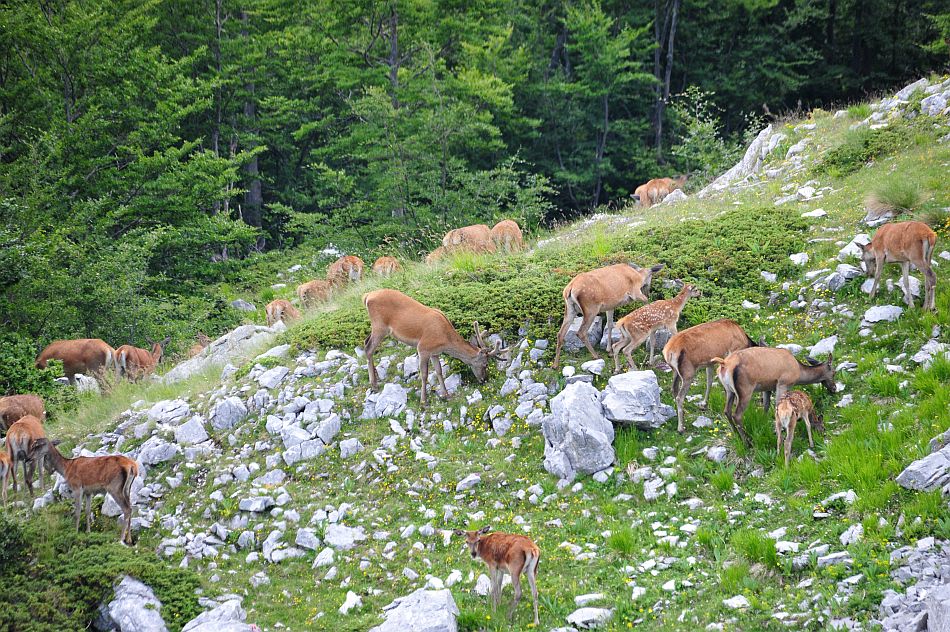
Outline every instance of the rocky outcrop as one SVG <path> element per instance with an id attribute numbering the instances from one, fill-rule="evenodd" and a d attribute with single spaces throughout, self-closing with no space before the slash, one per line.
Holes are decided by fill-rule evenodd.
<path id="1" fill-rule="evenodd" d="M 661 426 L 675 414 L 675 410 L 668 405 L 662 403 L 659 385 L 655 373 L 651 371 L 633 371 L 612 376 L 602 395 L 602 404 L 607 418 L 622 425 L 634 425 L 642 429 L 655 429 Z"/>
<path id="2" fill-rule="evenodd" d="M 125 632 L 167 632 L 167 627 L 160 613 L 162 605 L 150 587 L 129 576 L 124 576 L 115 588 L 113 599 L 99 608 L 99 617 L 95 623 L 96 629 L 102 632 L 112 631 Z"/>
<path id="3" fill-rule="evenodd" d="M 455 603 L 450 590 L 433 590 L 419 589 L 409 595 L 398 598 L 383 608 L 385 622 L 378 626 L 371 628 L 370 632 L 456 632 L 458 628 L 456 619 L 460 611 Z"/>
<path id="4" fill-rule="evenodd" d="M 944 445 L 943 447 L 920 459 L 914 461 L 897 476 L 897 483 L 906 488 L 919 491 L 932 491 L 940 488 L 946 493 L 950 493 L 950 446 Z"/>
<path id="5" fill-rule="evenodd" d="M 612 423 L 605 417 L 600 400 L 600 393 L 591 385 L 584 382 L 576 382 L 569 385 L 550 401 L 552 413 L 543 420 L 542 429 L 545 439 L 544 469 L 562 479 L 573 480 L 577 474 L 591 474 L 611 466 L 616 458 L 613 448 L 614 430 Z"/>
<path id="6" fill-rule="evenodd" d="M 704 198 L 727 189 L 758 173 L 763 167 L 767 157 L 780 141 L 774 142 L 778 135 L 773 135 L 773 129 L 770 125 L 763 129 L 749 146 L 740 162 L 735 165 L 704 188 L 696 195 L 700 198 Z"/>
<path id="7" fill-rule="evenodd" d="M 273 341 L 276 336 L 287 329 L 281 321 L 273 327 L 268 327 L 253 325 L 243 325 L 213 341 L 198 355 L 177 365 L 162 377 L 164 383 L 175 383 L 201 373 L 213 367 L 222 367 L 229 363 L 239 363 L 260 347 Z"/>

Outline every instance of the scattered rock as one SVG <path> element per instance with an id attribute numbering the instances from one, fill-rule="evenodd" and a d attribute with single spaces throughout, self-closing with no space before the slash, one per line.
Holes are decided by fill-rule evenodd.
<path id="1" fill-rule="evenodd" d="M 361 418 L 366 419 L 372 419 L 398 416 L 405 411 L 408 400 L 408 390 L 401 385 L 393 383 L 386 383 L 380 393 L 368 392 L 364 401 L 364 407 Z"/>
<path id="2" fill-rule="evenodd" d="M 542 431 L 545 438 L 545 450 L 544 469 L 562 479 L 573 480 L 577 474 L 592 474 L 613 465 L 615 456 L 612 444 L 614 437 L 614 428 L 604 415 L 598 390 L 589 384 L 578 382 L 569 385 L 551 400 L 551 415 L 546 416 L 542 424 Z"/>
<path id="3" fill-rule="evenodd" d="M 384 623 L 371 629 L 370 632 L 456 632 L 458 628 L 456 620 L 459 614 L 459 609 L 455 603 L 450 590 L 433 590 L 419 589 L 409 595 L 398 598 L 383 608 Z"/>
<path id="4" fill-rule="evenodd" d="M 669 419 L 675 415 L 675 409 L 661 402 L 660 388 L 654 371 L 634 371 L 612 376 L 602 396 L 602 404 L 607 418 L 623 425 L 634 425 L 642 429 L 654 429 L 660 427 Z"/>
<path id="5" fill-rule="evenodd" d="M 613 615 L 613 609 L 588 607 L 584 607 L 576 610 L 567 617 L 567 623 L 582 629 L 593 629 L 603 627 L 609 622 Z"/>
<path id="6" fill-rule="evenodd" d="M 129 576 L 124 576 L 114 590 L 114 598 L 107 604 L 100 607 L 101 623 L 105 624 L 100 630 L 117 630 L 121 632 L 167 632 L 167 628 L 160 613 L 162 604 L 155 596 L 151 588 L 139 581 Z"/>

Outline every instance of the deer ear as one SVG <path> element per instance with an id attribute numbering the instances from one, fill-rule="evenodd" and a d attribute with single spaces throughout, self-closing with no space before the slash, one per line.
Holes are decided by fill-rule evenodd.
<path id="1" fill-rule="evenodd" d="M 491 526 L 487 525 L 479 529 L 478 533 L 482 535 L 486 534 L 491 531 Z"/>
<path id="2" fill-rule="evenodd" d="M 52 445 L 55 446 L 59 446 L 62 442 L 62 440 L 60 439 L 56 439 L 52 441 Z"/>
<path id="3" fill-rule="evenodd" d="M 37 438 L 31 442 L 29 448 L 29 452 L 32 453 L 36 451 L 47 447 L 49 443 L 47 438 Z"/>

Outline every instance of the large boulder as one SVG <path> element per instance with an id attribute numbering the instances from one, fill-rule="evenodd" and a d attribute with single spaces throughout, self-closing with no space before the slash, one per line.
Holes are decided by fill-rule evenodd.
<path id="1" fill-rule="evenodd" d="M 934 631 L 950 630 L 950 584 L 946 584 L 931 591 L 927 597 L 926 602 L 928 617 L 928 629 Z"/>
<path id="2" fill-rule="evenodd" d="M 661 402 L 658 382 L 654 371 L 633 371 L 612 376 L 602 395 L 602 403 L 607 419 L 625 425 L 634 425 L 642 429 L 654 429 L 659 427 L 669 419 L 675 415 L 675 409 Z"/>
<path id="3" fill-rule="evenodd" d="M 703 198 L 724 190 L 759 172 L 763 167 L 766 157 L 778 145 L 770 142 L 770 138 L 773 134 L 773 127 L 769 125 L 759 133 L 755 140 L 750 144 L 741 161 L 700 191 L 696 196 Z"/>
<path id="4" fill-rule="evenodd" d="M 176 442 L 181 445 L 193 445 L 206 441 L 209 437 L 201 417 L 196 415 L 188 421 L 176 428 L 175 433 Z"/>
<path id="5" fill-rule="evenodd" d="M 938 489 L 943 489 L 945 493 L 950 493 L 950 446 L 945 446 L 923 458 L 914 461 L 897 476 L 897 483 L 906 488 L 921 491 L 930 491 Z"/>
<path id="6" fill-rule="evenodd" d="M 138 459 L 143 465 L 155 465 L 172 459 L 180 452 L 180 448 L 176 445 L 168 442 L 157 436 L 153 436 L 143 443 L 139 450 Z"/>
<path id="7" fill-rule="evenodd" d="M 406 596 L 398 598 L 383 608 L 385 620 L 381 625 L 371 628 L 370 632 L 458 632 L 456 619 L 459 614 L 459 609 L 455 603 L 450 590 L 428 590 L 421 588 Z"/>
<path id="8" fill-rule="evenodd" d="M 248 415 L 248 410 L 243 401 L 235 396 L 231 396 L 217 403 L 212 410 L 211 415 L 211 424 L 214 429 L 219 430 L 226 430 L 230 429 L 243 420 Z"/>
<path id="9" fill-rule="evenodd" d="M 349 527 L 339 524 L 330 524 L 326 529 L 324 539 L 326 543 L 333 548 L 341 550 L 348 550 L 355 547 L 357 543 L 366 539 L 366 535 L 363 527 Z"/>
<path id="10" fill-rule="evenodd" d="M 365 399 L 363 412 L 361 418 L 366 419 L 372 419 L 386 417 L 394 417 L 399 415 L 405 410 L 408 399 L 408 390 L 400 385 L 388 382 L 379 393 L 368 392 Z"/>
<path id="11" fill-rule="evenodd" d="M 235 598 L 224 602 L 214 608 L 199 615 L 190 621 L 182 628 L 182 632 L 252 632 L 259 629 L 255 626 L 244 623 L 246 616 L 246 611 L 242 608 L 240 599 Z"/>
<path id="12" fill-rule="evenodd" d="M 613 425 L 604 415 L 598 390 L 586 382 L 574 382 L 551 400 L 552 414 L 546 417 L 542 423 L 542 429 L 545 439 L 545 453 L 544 466 L 547 471 L 563 479 L 573 480 L 577 474 L 591 474 L 610 467 L 616 458 L 613 448 L 614 430 Z"/>
<path id="13" fill-rule="evenodd" d="M 94 626 L 101 631 L 117 630 L 119 632 L 167 632 L 167 627 L 160 613 L 162 604 L 147 585 L 129 576 L 124 576 L 114 590 L 114 598 L 107 604 L 103 604 L 99 611 L 100 616 Z"/>
<path id="14" fill-rule="evenodd" d="M 210 343 L 203 352 L 177 365 L 162 377 L 164 383 L 175 383 L 201 373 L 212 367 L 222 367 L 229 363 L 240 366 L 253 352 L 266 345 L 272 343 L 277 334 L 285 330 L 285 326 L 279 321 L 273 328 L 254 325 L 242 325 Z"/>

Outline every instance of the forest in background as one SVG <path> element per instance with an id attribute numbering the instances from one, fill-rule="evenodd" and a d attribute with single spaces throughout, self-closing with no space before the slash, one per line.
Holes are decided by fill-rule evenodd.
<path id="1" fill-rule="evenodd" d="M 311 0 L 18 0 L 0 7 L 0 359 L 26 358 L 45 342 L 58 337 L 101 337 L 115 345 L 168 335 L 182 342 L 200 329 L 214 335 L 241 319 L 216 288 L 246 282 L 248 268 L 293 248 L 315 253 L 329 244 L 371 259 L 378 254 L 416 255 L 432 247 L 445 228 L 511 216 L 529 230 L 623 201 L 642 180 L 687 171 L 701 180 L 731 164 L 740 152 L 744 135 L 785 112 L 846 102 L 946 67 L 950 16 L 941 0 L 657 0 L 653 2 L 396 0 L 388 2 Z M 10 385 L 0 370 L 0 391 Z"/>

